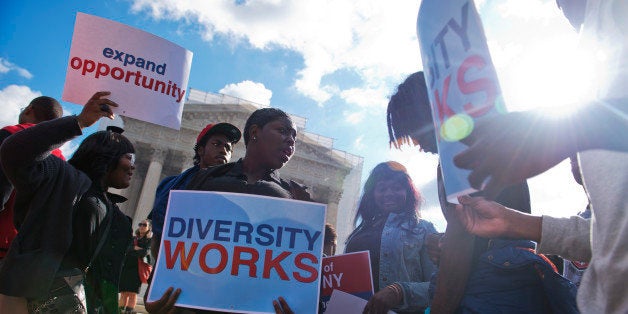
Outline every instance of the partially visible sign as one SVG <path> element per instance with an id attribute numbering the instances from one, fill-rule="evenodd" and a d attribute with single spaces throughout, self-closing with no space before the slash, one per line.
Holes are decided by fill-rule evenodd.
<path id="1" fill-rule="evenodd" d="M 323 267 L 321 289 L 321 301 L 324 311 L 333 309 L 336 313 L 340 313 L 344 310 L 349 310 L 336 308 L 329 302 L 332 295 L 335 291 L 343 291 L 367 301 L 373 296 L 374 292 L 370 261 L 369 251 L 362 251 L 332 256 L 323 258 Z"/>
<path id="2" fill-rule="evenodd" d="M 193 53 L 162 38 L 135 28 L 103 18 L 82 13 L 77 13 L 62 99 L 66 101 L 82 105 L 97 91 L 111 91 L 109 98 L 119 104 L 119 108 L 112 108 L 115 113 L 172 128 L 179 129 L 192 60 Z"/>
<path id="3" fill-rule="evenodd" d="M 170 286 L 182 288 L 182 292 L 177 301 L 178 306 L 209 310 L 254 313 L 275 313 L 271 302 L 282 295 L 295 313 L 316 313 L 319 301 L 319 289 L 326 205 L 316 203 L 245 194 L 192 191 L 171 191 L 154 279 L 149 294 L 149 301 L 158 300 Z"/>
<path id="4" fill-rule="evenodd" d="M 467 180 L 469 171 L 457 168 L 453 163 L 453 157 L 466 148 L 462 142 L 472 131 L 476 120 L 506 112 L 501 91 L 495 69 L 492 63 L 480 18 L 472 0 L 423 0 L 420 7 L 417 23 L 417 30 L 432 110 L 432 114 L 438 139 L 438 148 L 448 202 L 457 203 L 457 196 L 474 192 Z"/>

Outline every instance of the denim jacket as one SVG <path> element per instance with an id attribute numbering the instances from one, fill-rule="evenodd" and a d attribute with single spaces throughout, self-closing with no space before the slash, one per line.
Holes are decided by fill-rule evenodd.
<path id="1" fill-rule="evenodd" d="M 380 289 L 396 282 L 403 288 L 403 304 L 393 309 L 398 312 L 414 312 L 428 307 L 428 296 L 429 280 L 436 268 L 429 258 L 424 243 L 426 235 L 437 232 L 432 223 L 418 218 L 414 215 L 404 213 L 400 214 L 390 213 L 382 231 L 380 255 L 380 261 L 379 278 L 373 278 L 379 281 Z"/>
<path id="2" fill-rule="evenodd" d="M 555 272 L 549 262 L 533 252 L 535 246 L 533 242 L 521 240 L 494 240 L 489 241 L 488 249 L 480 255 L 470 275 L 463 299 L 456 313 L 578 313 L 575 297 L 576 293 L 576 286 Z"/>

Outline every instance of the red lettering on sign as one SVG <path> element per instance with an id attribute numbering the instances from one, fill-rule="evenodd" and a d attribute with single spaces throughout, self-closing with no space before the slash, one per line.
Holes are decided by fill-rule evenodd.
<path id="1" fill-rule="evenodd" d="M 185 242 L 178 241 L 175 248 L 174 253 L 172 253 L 171 246 L 171 242 L 168 240 L 164 240 L 164 248 L 166 255 L 166 267 L 171 270 L 179 257 L 181 260 L 181 270 L 187 271 L 191 263 L 198 245 L 197 241 L 192 244 L 191 248 L 188 254 L 185 253 Z"/>
<path id="2" fill-rule="evenodd" d="M 272 258 L 273 250 L 266 250 L 265 253 L 264 265 L 263 269 L 263 273 L 262 278 L 270 278 L 270 270 L 274 268 L 277 273 L 282 280 L 289 280 L 289 279 L 285 271 L 281 265 L 281 261 L 287 257 L 292 253 L 284 251 L 275 258 Z"/>
<path id="3" fill-rule="evenodd" d="M 257 250 L 253 248 L 249 247 L 235 246 L 234 249 L 232 267 L 231 271 L 231 275 L 237 276 L 239 273 L 239 265 L 245 265 L 249 267 L 249 277 L 257 278 L 256 273 L 257 269 L 256 264 L 259 258 L 259 254 Z M 250 259 L 242 259 L 242 253 L 246 253 L 250 254 Z"/>
<path id="4" fill-rule="evenodd" d="M 457 72 L 457 83 L 460 89 L 463 94 L 470 94 L 478 92 L 486 92 L 486 98 L 485 102 L 476 106 L 470 102 L 465 104 L 463 107 L 466 113 L 475 118 L 479 117 L 487 113 L 495 106 L 495 102 L 497 95 L 497 88 L 494 82 L 488 78 L 481 78 L 470 81 L 465 81 L 465 75 L 468 70 L 474 68 L 481 70 L 487 65 L 484 59 L 478 55 L 472 55 L 465 59 Z"/>
<path id="5" fill-rule="evenodd" d="M 228 253 L 225 247 L 219 244 L 215 243 L 211 243 L 204 246 L 201 251 L 199 258 L 199 265 L 203 271 L 209 274 L 216 274 L 222 272 L 225 268 L 227 264 L 228 260 Z M 218 251 L 220 255 L 220 261 L 216 267 L 209 267 L 206 262 L 206 257 L 208 252 L 213 249 Z"/>
<path id="6" fill-rule="evenodd" d="M 441 125 L 445 118 L 454 115 L 454 111 L 451 109 L 447 103 L 447 99 L 451 80 L 451 74 L 445 78 L 442 93 L 442 98 L 437 88 L 434 91 L 434 98 L 436 102 L 436 105 L 438 109 L 438 115 Z"/>
<path id="7" fill-rule="evenodd" d="M 318 277 L 318 273 L 317 269 L 312 266 L 303 263 L 303 260 L 306 259 L 310 260 L 313 264 L 318 264 L 318 260 L 313 254 L 309 253 L 299 253 L 295 258 L 295 265 L 296 267 L 309 273 L 310 275 L 306 277 L 302 276 L 299 272 L 293 272 L 294 278 L 301 282 L 305 283 L 309 283 L 315 281 Z"/>

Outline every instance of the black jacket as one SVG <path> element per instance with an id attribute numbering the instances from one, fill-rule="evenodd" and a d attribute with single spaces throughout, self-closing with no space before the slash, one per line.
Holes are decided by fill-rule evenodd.
<path id="1" fill-rule="evenodd" d="M 19 232 L 0 268 L 0 293 L 12 296 L 31 298 L 41 298 L 46 296 L 57 271 L 68 266 L 82 266 L 88 258 L 80 256 L 79 249 L 84 253 L 93 251 L 97 242 L 104 213 L 109 212 L 113 215 L 109 241 L 103 248 L 95 263 L 99 272 L 117 282 L 120 267 L 113 264 L 123 260 L 125 250 L 131 238 L 131 226 L 128 220 L 113 203 L 106 205 L 102 200 L 105 194 L 93 186 L 88 176 L 61 159 L 52 156 L 49 152 L 82 133 L 75 116 L 70 116 L 42 123 L 15 134 L 6 139 L 0 149 L 0 158 L 4 172 L 16 190 L 15 216 L 24 217 L 18 228 Z M 122 247 L 120 253 L 117 248 L 118 244 Z M 85 241 L 82 246 L 76 242 Z"/>

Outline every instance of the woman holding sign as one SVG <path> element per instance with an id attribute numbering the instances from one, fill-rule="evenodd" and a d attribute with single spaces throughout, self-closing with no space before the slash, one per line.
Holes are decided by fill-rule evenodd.
<path id="1" fill-rule="evenodd" d="M 246 149 L 245 157 L 237 161 L 200 170 L 187 186 L 185 190 L 218 191 L 260 195 L 301 200 L 310 200 L 310 196 L 305 187 L 293 181 L 287 181 L 279 177 L 277 170 L 283 167 L 294 155 L 297 133 L 297 127 L 288 114 L 277 108 L 262 108 L 253 112 L 246 122 L 243 134 Z M 160 300 L 146 303 L 146 309 L 152 313 L 165 313 L 171 310 L 181 290 L 170 289 L 165 292 Z M 288 313 L 289 307 L 284 298 L 277 300 L 268 300 L 278 312 Z"/>
<path id="2" fill-rule="evenodd" d="M 414 312 L 420 311 L 428 306 L 428 290 L 430 277 L 436 268 L 429 258 L 424 243 L 426 236 L 437 232 L 431 222 L 420 219 L 419 206 L 422 199 L 403 165 L 391 161 L 378 164 L 372 171 L 365 184 L 355 220 L 361 223 L 347 239 L 346 253 L 369 250 L 370 254 L 373 282 L 376 293 L 365 306 L 365 313 L 384 313 L 392 309 L 399 313 Z"/>

